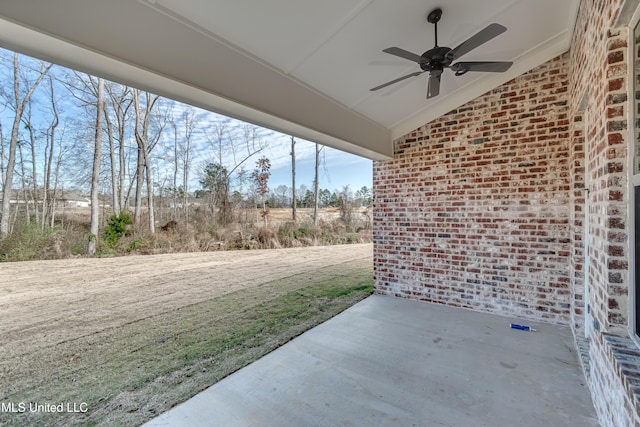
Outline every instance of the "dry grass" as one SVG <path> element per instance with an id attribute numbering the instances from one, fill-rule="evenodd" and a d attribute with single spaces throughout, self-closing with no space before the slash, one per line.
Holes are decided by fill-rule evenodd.
<path id="1" fill-rule="evenodd" d="M 313 225 L 311 209 L 299 209 L 297 222 L 291 221 L 291 211 L 287 209 L 271 209 L 267 228 L 251 214 L 245 215 L 257 221 L 237 222 L 223 226 L 213 223 L 201 215 L 194 214 L 188 223 L 182 219 L 171 220 L 167 213 L 160 217 L 154 235 L 150 234 L 144 216 L 142 223 L 135 227 L 130 226 L 127 234 L 118 238 L 115 244 L 110 244 L 103 231 L 98 235 L 98 256 L 136 254 L 151 254 L 227 250 L 268 249 L 372 242 L 371 211 L 363 208 L 354 212 L 347 223 L 341 217 L 338 208 L 327 208 L 320 211 L 318 225 Z M 88 209 L 74 208 L 66 211 L 58 216 L 59 223 L 52 229 L 43 230 L 36 224 L 16 223 L 13 231 L 7 239 L 0 240 L 0 261 L 21 261 L 45 259 L 62 259 L 86 255 L 88 240 Z M 105 218 L 104 230 L 108 226 Z"/>
<path id="2" fill-rule="evenodd" d="M 177 404 L 370 294 L 372 290 L 371 245 L 357 245 L 234 253 L 165 255 L 142 257 L 8 263 L 5 270 L 11 277 L 0 281 L 0 333 L 5 337 L 0 346 L 0 401 L 19 403 L 87 403 L 88 413 L 0 413 L 0 425 L 138 425 Z"/>

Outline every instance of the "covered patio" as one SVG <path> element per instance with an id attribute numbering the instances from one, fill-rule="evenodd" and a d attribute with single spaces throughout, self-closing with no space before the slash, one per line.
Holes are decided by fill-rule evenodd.
<path id="1" fill-rule="evenodd" d="M 598 422 L 569 327 L 532 323 L 537 332 L 525 332 L 509 328 L 510 323 L 523 320 L 379 295 L 374 295 L 318 326 L 148 423 L 147 427 L 172 426 L 403 426 L 597 426 Z"/>
<path id="2" fill-rule="evenodd" d="M 580 348 L 586 382 L 602 426 L 640 425 L 640 246 L 640 103 L 640 0 L 452 0 L 446 2 L 407 0 L 294 1 L 100 0 L 21 0 L 0 4 L 0 46 L 91 73 L 374 160 L 374 251 L 375 297 L 305 335 L 158 420 L 178 421 L 186 414 L 226 425 L 228 421 L 283 424 L 386 423 L 397 417 L 399 423 L 458 425 L 577 425 L 595 423 L 575 349 Z M 507 72 L 430 74 L 421 76 L 423 52 L 439 45 L 427 16 L 440 6 L 444 14 L 438 32 L 441 45 L 457 46 L 495 23 L 507 29 L 464 57 L 465 61 L 512 61 Z M 510 316 L 535 324 L 540 332 L 522 333 L 507 328 Z M 370 90 L 389 80 L 400 84 L 377 91 Z M 426 85 L 441 78 L 436 97 Z M 386 54 L 389 49 L 405 52 L 403 59 Z M 201 409 L 218 402 L 214 413 Z M 351 413 L 352 419 L 332 418 Z"/>

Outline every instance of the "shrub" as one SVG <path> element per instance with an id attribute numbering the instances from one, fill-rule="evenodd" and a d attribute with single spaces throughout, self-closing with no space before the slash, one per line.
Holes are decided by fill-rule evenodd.
<path id="1" fill-rule="evenodd" d="M 293 232 L 293 237 L 297 239 L 301 237 L 305 237 L 309 236 L 310 232 L 308 226 L 305 224 L 303 224 L 295 230 Z"/>
<path id="2" fill-rule="evenodd" d="M 147 249 L 149 248 L 149 244 L 144 238 L 140 237 L 130 242 L 127 246 L 125 250 L 128 253 L 133 251 Z"/>
<path id="3" fill-rule="evenodd" d="M 16 223 L 12 234 L 7 238 L 0 241 L 0 252 L 2 261 L 21 261 L 56 258 L 62 256 L 54 248 L 55 240 L 61 239 L 59 232 L 54 239 L 53 234 L 58 229 L 45 228 L 43 231 L 39 224 L 31 222 L 30 224 Z"/>
<path id="4" fill-rule="evenodd" d="M 122 212 L 118 215 L 113 215 L 109 220 L 104 230 L 104 234 L 105 238 L 104 241 L 106 245 L 110 248 L 114 248 L 118 242 L 120 238 L 129 234 L 128 226 L 132 224 L 132 220 L 128 213 Z"/>

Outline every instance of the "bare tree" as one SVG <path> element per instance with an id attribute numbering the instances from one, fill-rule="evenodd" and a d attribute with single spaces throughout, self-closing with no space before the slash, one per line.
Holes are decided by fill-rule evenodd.
<path id="1" fill-rule="evenodd" d="M 114 214 L 119 215 L 126 207 L 125 193 L 126 157 L 125 134 L 129 111 L 132 103 L 131 92 L 128 87 L 113 83 L 107 82 L 105 85 L 105 91 L 110 101 L 105 107 L 105 119 L 109 145 L 109 154 L 111 167 L 112 201 Z M 116 152 L 116 142 L 118 146 Z"/>
<path id="2" fill-rule="evenodd" d="M 182 153 L 183 189 L 183 205 L 185 222 L 189 223 L 189 208 L 188 204 L 189 180 L 190 170 L 192 161 L 191 156 L 192 135 L 196 127 L 195 117 L 190 114 L 185 114 L 185 139 Z"/>
<path id="3" fill-rule="evenodd" d="M 137 181 L 136 188 L 136 199 L 135 222 L 139 224 L 141 216 L 142 189 L 146 180 L 149 229 L 150 233 L 155 233 L 155 222 L 153 198 L 153 181 L 150 160 L 150 153 L 153 148 L 159 139 L 160 131 L 157 132 L 156 136 L 153 140 L 150 135 L 151 127 L 151 121 L 155 105 L 160 96 L 145 92 L 145 101 L 144 112 L 141 111 L 140 100 L 140 90 L 133 89 L 135 120 L 135 128 L 134 132 L 136 141 L 138 146 L 137 167 L 136 172 Z"/>
<path id="4" fill-rule="evenodd" d="M 172 119 L 170 123 L 173 129 L 174 144 L 173 148 L 174 154 L 174 169 L 173 174 L 172 201 L 172 218 L 175 219 L 177 218 L 178 206 L 177 200 L 179 191 L 177 181 L 178 181 L 179 167 L 179 151 L 178 134 L 178 130 L 176 122 Z"/>
<path id="5" fill-rule="evenodd" d="M 229 142 L 229 132 L 228 125 L 226 120 L 217 120 L 212 127 L 212 132 L 205 134 L 210 145 L 212 146 L 214 155 L 217 161 L 215 163 L 222 165 L 224 162 L 224 154 L 229 146 L 234 145 Z"/>
<path id="6" fill-rule="evenodd" d="M 5 172 L 4 160 L 5 156 L 5 150 L 4 152 L 5 146 L 4 134 L 3 131 L 2 124 L 0 121 L 0 184 L 3 188 L 4 186 Z"/>
<path id="7" fill-rule="evenodd" d="M 185 222 L 189 222 L 188 207 L 189 176 L 192 161 L 191 158 L 191 150 L 193 135 L 197 127 L 196 117 L 193 109 L 187 108 L 183 113 L 181 117 L 181 122 L 184 132 L 182 141 L 179 137 L 178 125 L 174 120 L 170 120 L 174 131 L 173 159 L 174 161 L 172 198 L 173 202 L 173 219 L 178 218 L 178 196 L 181 196 L 182 205 Z M 182 171 L 181 179 L 183 183 L 178 184 L 179 171 Z"/>
<path id="8" fill-rule="evenodd" d="M 319 177 L 320 157 L 320 153 L 325 146 L 320 145 L 316 143 L 315 150 L 315 166 L 314 189 L 314 201 L 313 220 L 315 226 L 318 222 L 318 216 L 319 194 Z"/>
<path id="9" fill-rule="evenodd" d="M 206 137 L 214 150 L 217 161 L 207 163 L 219 165 L 226 173 L 227 190 L 230 190 L 233 177 L 241 172 L 245 163 L 254 156 L 262 151 L 265 147 L 263 140 L 260 136 L 258 127 L 249 124 L 245 124 L 239 128 L 233 129 L 229 128 L 226 121 L 219 121 L 213 128 L 213 138 Z M 230 197 L 229 191 L 225 194 L 220 194 L 217 204 L 218 216 L 222 223 L 228 223 L 233 216 L 233 203 Z"/>
<path id="10" fill-rule="evenodd" d="M 295 221 L 297 220 L 297 208 L 296 185 L 296 167 L 295 138 L 291 135 L 291 146 L 292 168 L 292 220 Z"/>
<path id="11" fill-rule="evenodd" d="M 101 156 L 102 133 L 103 129 L 104 101 L 104 80 L 99 78 L 97 84 L 97 93 L 95 135 L 94 151 L 91 186 L 91 210 L 90 233 L 88 247 L 88 254 L 93 256 L 96 252 L 96 248 L 99 225 L 99 179 Z M 90 79 L 93 83 L 91 76 Z"/>
<path id="12" fill-rule="evenodd" d="M 93 169 L 93 162 L 95 143 L 95 113 L 97 106 L 98 92 L 98 81 L 89 75 L 67 69 L 63 75 L 58 77 L 67 89 L 67 94 L 75 100 L 74 106 L 83 109 L 85 114 L 78 114 L 76 109 L 71 121 L 73 137 L 71 143 L 73 148 L 65 163 L 67 176 L 67 180 L 73 181 L 76 185 L 78 190 L 85 193 L 90 190 L 90 185 Z"/>
<path id="13" fill-rule="evenodd" d="M 42 229 L 45 230 L 45 224 L 49 223 L 53 227 L 54 204 L 51 192 L 51 184 L 52 166 L 55 149 L 56 134 L 56 130 L 59 124 L 59 116 L 55 97 L 53 79 L 49 74 L 49 79 L 50 99 L 52 115 L 52 120 L 47 130 L 45 151 L 44 156 L 44 169 L 42 203 Z M 34 167 L 34 181 L 35 179 L 35 165 Z"/>
<path id="14" fill-rule="evenodd" d="M 27 195 L 27 188 L 25 166 L 25 160 L 24 160 L 22 147 L 23 145 L 22 141 L 18 143 L 18 149 L 20 170 L 21 188 L 20 193 L 24 202 L 25 207 L 26 223 L 30 225 L 30 212 L 29 205 L 30 201 Z M 16 205 L 14 216 L 14 222 L 18 215 L 19 204 Z"/>
<path id="15" fill-rule="evenodd" d="M 60 170 L 63 158 L 67 150 L 60 142 L 56 162 L 54 177 L 53 188 L 50 192 L 50 199 L 52 207 L 51 211 L 50 226 L 53 227 L 55 219 L 56 209 L 55 210 L 56 203 L 56 199 L 58 195 L 58 189 L 60 174 Z M 49 162 L 53 162 L 53 158 L 49 158 Z M 63 136 L 64 134 L 64 128 L 63 130 Z"/>
<path id="16" fill-rule="evenodd" d="M 32 174 L 30 194 L 29 200 L 25 196 L 26 223 L 30 224 L 30 215 L 29 204 L 34 203 L 34 217 L 37 224 L 39 221 L 39 213 L 37 201 L 38 195 L 38 190 L 37 167 L 38 163 L 36 160 L 36 139 L 31 117 L 32 109 L 32 100 L 30 99 L 26 106 L 25 115 L 26 115 L 24 127 L 28 132 L 29 136 L 29 144 L 31 149 L 32 169 L 31 174 Z M 24 160 L 22 154 L 21 144 L 19 142 L 18 147 L 19 152 L 22 176 L 22 189 L 26 192 L 27 184 L 26 186 Z M 43 220 L 42 224 L 43 228 L 45 223 Z M 44 203 L 43 205 L 43 215 L 44 213 Z"/>
<path id="17" fill-rule="evenodd" d="M 52 64 L 40 63 L 40 68 L 37 72 L 37 78 L 32 82 L 25 81 L 26 84 L 25 91 L 21 91 L 20 84 L 21 79 L 20 76 L 19 55 L 14 52 L 13 59 L 13 98 L 12 107 L 15 113 L 14 121 L 11 134 L 7 164 L 3 181 L 2 198 L 2 207 L 0 221 L 0 237 L 4 238 L 8 236 L 10 228 L 10 201 L 15 164 L 16 154 L 16 148 L 18 143 L 20 122 L 27 103 L 38 86 L 52 67 Z"/>
<path id="18" fill-rule="evenodd" d="M 274 195 L 274 201 L 277 206 L 273 207 L 285 207 L 290 204 L 287 196 L 290 191 L 289 187 L 281 184 L 276 187 L 273 191 Z"/>

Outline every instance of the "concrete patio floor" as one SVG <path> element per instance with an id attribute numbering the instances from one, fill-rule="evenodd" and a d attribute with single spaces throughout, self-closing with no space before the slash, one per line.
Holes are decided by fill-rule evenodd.
<path id="1" fill-rule="evenodd" d="M 146 426 L 463 426 L 598 426 L 597 420 L 569 328 L 529 322 L 465 310 L 396 298 L 374 295 L 226 378 L 191 399 L 150 421 Z M 538 332 L 525 332 L 508 328 L 511 321 L 532 325 Z"/>

